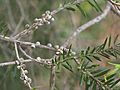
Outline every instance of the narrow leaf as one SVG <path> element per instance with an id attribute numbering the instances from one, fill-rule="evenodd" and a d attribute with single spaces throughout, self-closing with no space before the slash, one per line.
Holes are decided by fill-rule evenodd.
<path id="1" fill-rule="evenodd" d="M 119 36 L 120 35 L 117 35 L 114 40 L 114 44 L 116 44 L 117 40 Z"/>
<path id="2" fill-rule="evenodd" d="M 90 69 L 95 68 L 99 66 L 98 64 L 95 64 L 91 65 L 85 68 Z"/>
<path id="3" fill-rule="evenodd" d="M 112 79 L 106 80 L 108 81 L 103 84 L 106 85 L 107 85 L 114 81 L 114 78 L 110 78 Z"/>
<path id="4" fill-rule="evenodd" d="M 109 47 L 111 46 L 111 36 L 110 36 L 108 42 L 109 40 L 108 44 L 108 48 Z"/>
<path id="5" fill-rule="evenodd" d="M 93 84 L 92 90 L 97 90 L 97 85 L 95 81 Z"/>
<path id="6" fill-rule="evenodd" d="M 89 45 L 85 53 L 87 55 L 90 49 Z"/>
<path id="7" fill-rule="evenodd" d="M 82 85 L 84 80 L 84 75 L 81 73 L 79 80 L 79 84 Z"/>
<path id="8" fill-rule="evenodd" d="M 86 68 L 89 63 L 89 61 L 84 61 L 83 65 L 82 65 L 84 68 L 85 70 Z"/>
<path id="9" fill-rule="evenodd" d="M 106 38 L 103 44 L 103 50 L 105 48 L 108 38 Z"/>
<path id="10" fill-rule="evenodd" d="M 90 53 L 94 53 L 96 49 L 95 46 L 91 51 Z"/>
<path id="11" fill-rule="evenodd" d="M 93 56 L 96 60 L 101 61 L 100 57 L 96 56 Z"/>
<path id="12" fill-rule="evenodd" d="M 97 0 L 94 0 L 95 3 L 98 8 L 102 13 L 103 11 L 102 10 L 96 1 Z"/>
<path id="13" fill-rule="evenodd" d="M 75 8 L 71 7 L 67 7 L 66 9 L 71 11 L 75 11 Z"/>
<path id="14" fill-rule="evenodd" d="M 111 88 L 115 86 L 120 80 L 119 78 L 118 80 L 116 80 L 113 84 L 112 86 L 111 84 Z"/>
<path id="15" fill-rule="evenodd" d="M 74 71 L 67 65 L 66 64 L 62 64 L 63 66 L 64 67 L 68 70 L 72 72 Z"/>
<path id="16" fill-rule="evenodd" d="M 65 58 L 65 50 L 63 48 L 63 52 L 62 57 L 64 61 Z"/>
<path id="17" fill-rule="evenodd" d="M 97 12 L 99 11 L 97 7 L 89 0 L 87 0 L 89 4 L 93 7 L 94 7 Z"/>
<path id="18" fill-rule="evenodd" d="M 110 56 L 107 54 L 103 52 L 101 53 L 97 53 L 100 55 L 108 59 L 110 59 Z"/>
<path id="19" fill-rule="evenodd" d="M 117 57 L 114 52 L 113 52 L 110 50 L 105 50 L 106 53 L 116 58 Z"/>
<path id="20" fill-rule="evenodd" d="M 87 56 L 86 55 L 86 59 L 90 61 L 91 62 L 93 61 Z"/>
<path id="21" fill-rule="evenodd" d="M 68 57 L 71 51 L 72 43 L 69 47 L 69 51 L 68 51 L 67 55 Z"/>
<path id="22" fill-rule="evenodd" d="M 101 71 L 95 75 L 94 76 L 94 77 L 98 77 L 103 75 L 110 71 L 109 69 L 105 69 Z"/>
<path id="23" fill-rule="evenodd" d="M 86 17 L 87 16 L 85 12 L 82 7 L 78 4 L 76 4 L 76 7 L 80 10 L 84 17 L 85 16 Z"/>

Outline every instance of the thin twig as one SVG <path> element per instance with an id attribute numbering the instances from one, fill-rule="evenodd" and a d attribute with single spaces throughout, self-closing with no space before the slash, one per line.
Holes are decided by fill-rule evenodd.
<path id="1" fill-rule="evenodd" d="M 85 30 L 89 27 L 99 22 L 106 17 L 109 12 L 111 8 L 111 6 L 112 5 L 108 4 L 107 5 L 103 12 L 100 16 L 97 16 L 97 17 L 93 19 L 81 26 L 76 29 L 72 34 L 65 42 L 63 45 L 63 47 L 66 47 L 72 40 L 74 38 L 80 33 Z"/>
<path id="2" fill-rule="evenodd" d="M 120 10 L 118 9 L 120 6 L 118 6 L 114 4 L 110 1 L 109 3 L 110 3 L 112 7 L 111 9 L 119 18 L 120 16 Z"/>
<path id="3" fill-rule="evenodd" d="M 20 58 L 18 52 L 18 48 L 16 42 L 14 42 L 15 50 L 17 59 L 20 60 Z"/>
<path id="4" fill-rule="evenodd" d="M 37 23 L 33 23 L 30 27 L 26 29 L 14 36 L 15 39 L 19 39 L 23 36 L 25 36 L 25 35 L 30 33 L 34 30 L 36 29 L 34 28 L 38 27 L 38 24 Z M 72 5 L 73 4 L 74 4 L 74 5 L 82 2 L 83 0 L 78 1 L 80 2 L 76 1 L 71 4 L 72 3 L 68 3 L 68 4 L 61 6 L 63 7 L 60 7 L 57 9 L 50 12 L 52 17 L 55 13 L 56 14 L 66 8 Z"/>
<path id="5" fill-rule="evenodd" d="M 50 82 L 50 89 L 48 90 L 54 90 L 55 86 L 55 82 L 56 74 L 56 69 L 55 71 L 56 67 L 57 66 L 52 65 L 51 68 L 51 69 Z"/>
<path id="6" fill-rule="evenodd" d="M 0 39 L 4 41 L 10 42 L 14 42 L 12 43 L 16 42 L 22 44 L 20 45 L 32 46 L 30 45 L 35 45 L 35 47 L 43 48 L 46 49 L 50 50 L 55 51 L 55 48 L 46 46 L 46 45 L 39 44 L 41 45 L 39 45 L 35 43 L 30 42 L 26 42 L 18 40 L 16 40 L 12 38 L 6 36 L 0 35 Z"/>
<path id="7" fill-rule="evenodd" d="M 32 60 L 35 59 L 33 58 L 24 51 L 20 45 L 19 44 L 19 48 L 22 53 L 28 58 Z"/>
<path id="8" fill-rule="evenodd" d="M 8 62 L 0 63 L 0 67 L 8 66 L 13 65 L 15 65 L 17 60 L 13 60 L 15 61 Z M 33 60 L 29 59 L 27 59 L 20 62 L 25 63 L 33 62 Z"/>

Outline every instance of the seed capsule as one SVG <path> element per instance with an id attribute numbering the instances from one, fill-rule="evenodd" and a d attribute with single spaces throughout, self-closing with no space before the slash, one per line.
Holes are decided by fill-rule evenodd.
<path id="1" fill-rule="evenodd" d="M 36 26 L 35 29 L 38 29 L 38 26 Z"/>
<path id="2" fill-rule="evenodd" d="M 36 45 L 40 45 L 40 42 L 38 41 L 37 40 Z"/>
<path id="3" fill-rule="evenodd" d="M 59 45 L 55 45 L 55 48 L 58 49 L 59 49 Z"/>
<path id="4" fill-rule="evenodd" d="M 52 44 L 50 43 L 47 44 L 48 47 L 52 47 Z"/>
<path id="5" fill-rule="evenodd" d="M 32 44 L 31 46 L 32 48 L 36 48 L 35 44 Z"/>
<path id="6" fill-rule="evenodd" d="M 23 71 L 25 72 L 23 73 L 28 74 L 28 71 L 26 70 Z"/>
<path id="7" fill-rule="evenodd" d="M 38 58 L 36 59 L 40 61 L 42 59 L 40 57 L 36 57 Z"/>
<path id="8" fill-rule="evenodd" d="M 59 55 L 61 53 L 58 51 L 57 50 L 56 55 Z"/>
<path id="9" fill-rule="evenodd" d="M 52 18 L 51 17 L 51 21 L 54 21 L 56 19 Z"/>
<path id="10" fill-rule="evenodd" d="M 44 12 L 47 14 L 48 14 L 52 13 L 49 11 Z"/>
<path id="11" fill-rule="evenodd" d="M 28 29 L 30 26 L 29 24 L 26 24 L 25 27 L 26 28 Z"/>

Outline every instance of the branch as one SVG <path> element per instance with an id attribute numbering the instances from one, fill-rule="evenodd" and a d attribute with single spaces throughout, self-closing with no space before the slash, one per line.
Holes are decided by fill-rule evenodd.
<path id="1" fill-rule="evenodd" d="M 76 0 L 72 3 L 69 3 L 65 5 L 61 6 L 57 9 L 52 11 L 51 14 L 54 15 L 58 13 L 68 7 L 72 5 L 70 4 L 74 5 L 79 4 L 85 0 Z"/>
<path id="2" fill-rule="evenodd" d="M 11 65 L 15 65 L 17 60 L 9 62 L 0 63 L 0 67 L 8 66 Z M 27 59 L 23 61 L 20 62 L 25 63 L 33 62 L 31 59 Z"/>
<path id="3" fill-rule="evenodd" d="M 8 62 L 0 63 L 0 67 L 8 66 L 11 65 L 15 65 L 17 63 L 15 62 L 19 60 L 13 60 L 15 61 Z M 40 60 L 39 64 L 46 65 L 51 65 L 51 59 L 41 59 L 41 62 Z M 30 59 L 28 59 L 20 61 L 23 63 L 28 63 L 38 61 L 38 59 L 34 60 Z"/>
<path id="4" fill-rule="evenodd" d="M 42 48 L 50 50 L 55 51 L 55 48 L 44 45 L 30 42 L 26 42 L 14 39 L 6 36 L 0 35 L 0 39 L 4 41 L 15 43 L 14 42 L 20 43 L 22 45 L 30 46 L 34 45 L 36 47 Z"/>
<path id="5" fill-rule="evenodd" d="M 14 36 L 15 39 L 19 39 L 23 36 L 30 33 L 34 30 L 38 29 L 38 27 L 43 25 L 47 23 L 47 24 L 51 24 L 49 23 L 51 22 L 53 17 L 51 16 L 53 16 L 64 9 L 72 5 L 73 5 L 83 2 L 83 0 L 79 0 L 81 1 L 74 1 L 73 3 L 69 3 L 65 5 L 63 5 L 63 6 L 58 8 L 58 9 L 52 11 L 50 12 L 49 10 L 49 14 L 47 10 L 44 14 L 43 14 L 41 18 L 38 18 L 38 20 L 36 17 L 35 22 L 33 22 L 33 24 L 29 26 L 28 24 L 29 27 L 26 28 L 26 29 Z M 50 17 L 52 18 L 49 18 Z M 36 20 L 37 19 L 37 22 Z"/>
<path id="6" fill-rule="evenodd" d="M 50 90 L 54 90 L 55 86 L 55 82 L 56 74 L 56 69 L 55 71 L 56 68 L 57 67 L 53 65 L 52 64 L 51 69 L 50 82 Z"/>
<path id="7" fill-rule="evenodd" d="M 119 9 L 120 6 L 120 2 L 119 5 L 117 5 L 110 0 L 109 1 L 112 7 L 111 9 L 116 15 L 120 17 L 120 7 Z"/>
<path id="8" fill-rule="evenodd" d="M 96 17 L 96 18 L 93 19 L 81 26 L 76 29 L 72 34 L 65 42 L 63 45 L 63 47 L 66 47 L 72 40 L 74 38 L 80 33 L 85 30 L 89 27 L 99 22 L 106 17 L 109 12 L 111 8 L 111 4 L 110 6 L 109 2 L 101 15 Z"/>

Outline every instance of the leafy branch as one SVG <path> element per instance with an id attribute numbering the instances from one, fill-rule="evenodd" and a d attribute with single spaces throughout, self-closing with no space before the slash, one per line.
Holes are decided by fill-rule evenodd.
<path id="1" fill-rule="evenodd" d="M 102 57 L 106 58 L 111 61 L 112 57 L 117 58 L 120 54 L 120 50 L 116 50 L 116 47 L 120 47 L 120 44 L 118 43 L 117 42 L 118 35 L 117 35 L 114 40 L 112 45 L 112 43 L 111 36 L 105 39 L 105 40 L 102 44 L 98 46 L 93 48 L 89 47 L 85 50 L 82 50 L 80 53 L 73 55 L 73 52 L 70 44 L 69 50 L 65 51 L 64 49 L 63 52 L 58 59 L 53 60 L 54 65 L 56 65 L 57 69 L 64 67 L 71 72 L 73 73 L 71 74 L 76 74 L 73 68 L 73 64 L 71 64 L 71 61 L 74 61 L 77 65 L 77 74 L 79 74 L 80 79 L 79 81 L 80 85 L 85 85 L 86 89 L 87 90 L 91 89 L 92 90 L 96 90 L 98 88 L 102 90 L 111 90 L 111 88 L 115 86 L 120 80 L 118 77 L 117 73 L 116 72 L 118 71 L 111 71 L 111 69 L 107 67 L 103 67 L 96 63 L 94 60 L 96 60 L 100 62 L 103 62 Z M 78 59 L 79 63 L 79 64 L 74 60 Z M 117 65 L 117 69 L 118 67 L 118 65 L 116 64 L 111 64 L 113 65 Z"/>

